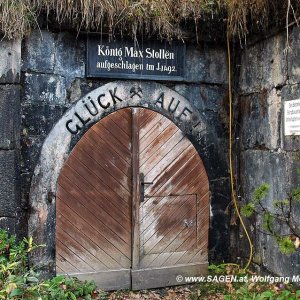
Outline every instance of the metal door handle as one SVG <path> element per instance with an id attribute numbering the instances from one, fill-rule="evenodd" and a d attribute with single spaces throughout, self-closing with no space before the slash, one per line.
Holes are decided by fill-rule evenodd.
<path id="1" fill-rule="evenodd" d="M 140 202 L 144 202 L 144 197 L 145 199 L 144 195 L 145 185 L 153 184 L 153 182 L 145 182 L 144 179 L 144 173 L 140 173 Z"/>

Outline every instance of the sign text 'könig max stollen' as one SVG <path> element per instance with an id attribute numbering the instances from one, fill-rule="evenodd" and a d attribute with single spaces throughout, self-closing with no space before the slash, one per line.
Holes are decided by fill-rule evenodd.
<path id="1" fill-rule="evenodd" d="M 293 100 L 285 101 L 284 106 L 284 128 L 285 134 L 286 136 L 291 135 L 300 135 L 300 99 L 295 99 L 297 100 Z"/>
<path id="2" fill-rule="evenodd" d="M 100 37 L 96 35 L 89 35 L 87 42 L 87 77 L 94 77 L 120 78 L 139 79 L 162 80 L 182 80 L 184 75 L 185 49 L 185 45 L 181 42 L 172 42 L 171 44 L 167 42 L 162 42 L 154 40 L 150 41 L 138 41 L 134 42 L 129 40 L 111 41 L 104 40 Z"/>

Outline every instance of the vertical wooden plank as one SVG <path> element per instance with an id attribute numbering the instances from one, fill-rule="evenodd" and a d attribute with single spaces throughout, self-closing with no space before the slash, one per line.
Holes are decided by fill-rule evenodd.
<path id="1" fill-rule="evenodd" d="M 139 109 L 135 108 L 132 108 L 132 182 L 132 227 L 132 269 L 139 269 L 140 251 L 140 207 L 139 209 L 140 203 L 140 185 L 139 162 Z"/>

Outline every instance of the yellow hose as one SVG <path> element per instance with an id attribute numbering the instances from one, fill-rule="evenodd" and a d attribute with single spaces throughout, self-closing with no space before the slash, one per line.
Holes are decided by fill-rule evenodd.
<path id="1" fill-rule="evenodd" d="M 242 218 L 240 214 L 235 194 L 233 179 L 233 173 L 232 152 L 232 125 L 233 121 L 232 114 L 232 95 L 231 74 L 231 61 L 230 42 L 229 35 L 227 32 L 227 43 L 228 65 L 228 82 L 229 104 L 229 155 L 230 177 L 231 191 L 232 199 L 234 204 L 235 210 L 237 214 L 244 231 L 247 237 L 249 244 L 250 248 L 250 252 L 249 256 L 248 261 L 244 269 L 247 270 L 252 260 L 253 254 L 253 245 L 250 237 Z"/>

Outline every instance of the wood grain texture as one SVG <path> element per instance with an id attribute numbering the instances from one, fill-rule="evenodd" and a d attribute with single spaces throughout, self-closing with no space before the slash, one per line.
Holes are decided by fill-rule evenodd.
<path id="1" fill-rule="evenodd" d="M 57 273 L 84 274 L 89 272 L 130 269 L 132 261 L 131 256 L 131 207 L 132 203 L 131 142 L 131 109 L 123 109 L 122 112 L 114 112 L 95 125 L 87 132 L 74 148 L 62 169 L 58 182 L 56 209 L 57 215 L 56 236 Z"/>
<path id="2" fill-rule="evenodd" d="M 83 281 L 87 280 L 88 281 L 94 281 L 98 288 L 101 289 L 110 291 L 111 290 L 115 290 L 130 289 L 131 287 L 131 270 L 129 269 L 119 269 L 121 270 L 102 271 L 94 272 L 90 272 L 82 274 L 78 273 L 74 273 L 74 276 Z"/>
<path id="3" fill-rule="evenodd" d="M 207 265 L 207 256 L 209 217 L 209 187 L 207 175 L 202 161 L 192 143 L 186 138 L 181 130 L 167 118 L 152 110 L 140 108 L 127 108 L 114 112 L 93 126 L 76 145 L 67 160 L 59 176 L 56 203 L 56 270 L 58 274 L 68 274 L 95 281 L 100 288 L 106 289 L 133 288 L 146 288 L 177 284 L 175 275 L 191 274 L 196 276 L 204 273 Z"/>
<path id="4" fill-rule="evenodd" d="M 132 289 L 135 290 L 144 289 L 148 289 L 156 287 L 163 287 L 175 285 L 181 285 L 185 283 L 184 281 L 181 282 L 176 279 L 178 275 L 180 275 L 184 277 L 199 276 L 200 273 L 203 276 L 207 274 L 207 269 L 208 263 L 207 262 L 203 263 L 194 263 L 183 265 L 163 267 L 151 268 L 135 270 L 132 271 Z"/>
<path id="5" fill-rule="evenodd" d="M 196 150 L 191 143 L 183 134 L 178 127 L 165 117 L 157 113 L 147 113 L 141 109 L 140 113 L 144 120 L 140 125 L 140 146 L 139 150 L 140 172 L 144 174 L 144 181 L 148 183 L 144 185 L 144 194 L 145 200 L 140 206 L 140 247 L 139 268 L 160 268 L 176 265 L 179 260 L 181 264 L 198 263 L 204 263 L 207 259 L 208 231 L 209 221 L 209 188 L 207 175 L 203 164 Z"/>

